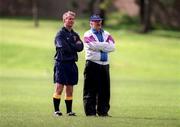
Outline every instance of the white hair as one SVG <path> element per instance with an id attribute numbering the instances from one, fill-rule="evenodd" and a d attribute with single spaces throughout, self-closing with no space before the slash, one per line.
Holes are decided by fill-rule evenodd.
<path id="1" fill-rule="evenodd" d="M 63 17 L 63 22 L 68 16 L 72 15 L 71 16 L 75 17 L 76 16 L 75 12 L 69 11 L 68 11 L 64 13 L 62 19 Z"/>

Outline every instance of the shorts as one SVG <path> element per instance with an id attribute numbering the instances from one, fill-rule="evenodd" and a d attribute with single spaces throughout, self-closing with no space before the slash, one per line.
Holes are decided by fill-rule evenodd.
<path id="1" fill-rule="evenodd" d="M 54 67 L 54 83 L 58 83 L 64 85 L 76 85 L 78 81 L 78 70 L 77 66 L 75 62 L 60 62 L 56 61 Z"/>

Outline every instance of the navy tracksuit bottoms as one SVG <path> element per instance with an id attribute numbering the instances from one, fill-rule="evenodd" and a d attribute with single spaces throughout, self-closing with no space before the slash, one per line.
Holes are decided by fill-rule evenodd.
<path id="1" fill-rule="evenodd" d="M 83 98 L 85 114 L 88 116 L 92 115 L 96 115 L 96 113 L 99 115 L 107 115 L 110 108 L 110 103 L 109 105 L 110 97 L 110 81 L 109 68 L 109 64 L 107 65 L 101 65 L 88 60 L 86 62 L 84 73 L 84 83 Z"/>

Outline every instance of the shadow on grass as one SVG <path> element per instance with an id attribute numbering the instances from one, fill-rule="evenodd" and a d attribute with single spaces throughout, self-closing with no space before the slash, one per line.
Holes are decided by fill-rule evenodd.
<path id="1" fill-rule="evenodd" d="M 174 118 L 165 118 L 151 117 L 138 117 L 124 116 L 125 117 L 121 116 L 116 116 L 106 117 L 92 116 L 78 115 L 77 114 L 76 118 L 80 118 L 95 119 L 123 119 L 138 120 L 159 120 L 164 121 L 168 120 L 171 121 L 175 121 L 180 120 L 180 119 Z M 69 116 L 64 116 L 67 117 Z"/>
<path id="2" fill-rule="evenodd" d="M 155 36 L 166 38 L 174 38 L 179 39 L 180 37 L 180 31 L 172 29 L 171 30 L 167 29 L 168 30 L 164 29 L 155 29 L 157 30 L 149 33 L 150 34 L 151 34 Z"/>
<path id="3" fill-rule="evenodd" d="M 175 84 L 176 85 L 180 83 L 180 80 L 169 80 L 171 79 L 164 80 L 166 79 L 162 80 L 163 79 L 159 80 L 161 79 L 157 80 L 159 79 L 155 80 L 148 79 L 150 80 L 146 79 L 148 80 L 141 80 L 135 79 L 137 80 L 133 79 L 120 79 L 121 83 L 126 83 L 135 84 L 133 83 L 140 84 L 171 84 L 171 85 Z M 118 80 L 119 82 L 119 79 Z"/>
<path id="4" fill-rule="evenodd" d="M 125 116 L 127 117 L 119 116 L 115 116 L 110 118 L 115 118 L 128 119 L 133 119 L 146 120 L 180 120 L 180 119 L 174 118 L 163 118 L 149 117 L 135 117 Z"/>

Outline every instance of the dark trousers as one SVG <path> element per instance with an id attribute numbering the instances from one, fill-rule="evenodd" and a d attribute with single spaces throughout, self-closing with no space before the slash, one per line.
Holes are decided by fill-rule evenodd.
<path id="1" fill-rule="evenodd" d="M 109 65 L 101 65 L 90 61 L 86 61 L 86 64 L 84 72 L 84 85 L 83 98 L 85 114 L 88 115 L 96 115 L 96 113 L 99 115 L 106 115 L 108 112 L 110 107 L 109 103 L 110 99 L 110 80 L 109 69 Z"/>

